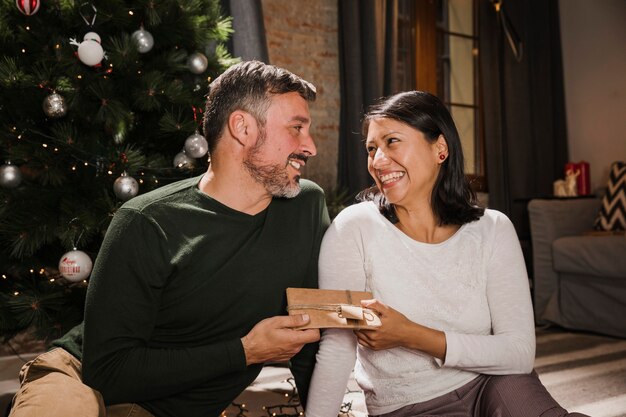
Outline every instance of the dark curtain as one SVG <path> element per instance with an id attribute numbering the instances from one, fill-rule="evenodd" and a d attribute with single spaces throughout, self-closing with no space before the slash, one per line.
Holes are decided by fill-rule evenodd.
<path id="1" fill-rule="evenodd" d="M 481 0 L 479 9 L 480 29 L 480 51 L 481 77 L 486 147 L 487 178 L 489 190 L 489 206 L 507 214 L 515 225 L 527 259 L 530 259 L 530 233 L 528 224 L 527 203 L 533 197 L 552 195 L 552 181 L 563 177 L 563 168 L 568 156 L 559 21 L 558 0 L 511 0 L 501 1 L 501 9 L 497 13 L 492 0 Z M 521 48 L 521 59 L 516 58 L 511 43 Z"/>
<path id="2" fill-rule="evenodd" d="M 394 65 L 397 60 L 397 0 L 338 0 L 341 105 L 339 143 L 338 180 L 339 188 L 353 195 L 372 184 L 367 169 L 367 157 L 361 135 L 361 122 L 364 111 L 379 98 L 395 92 L 395 72 Z"/>
<path id="3" fill-rule="evenodd" d="M 269 64 L 268 51 L 266 41 L 261 0 L 220 0 L 221 6 L 224 13 L 233 18 L 232 23 L 234 31 L 227 44 L 229 52 L 235 57 L 240 57 L 243 61 L 252 60 L 258 60 Z"/>

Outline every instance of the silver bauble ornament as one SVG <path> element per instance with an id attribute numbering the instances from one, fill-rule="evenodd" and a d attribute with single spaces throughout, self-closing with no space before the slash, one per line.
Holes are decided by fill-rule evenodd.
<path id="1" fill-rule="evenodd" d="M 207 154 L 208 148 L 208 144 L 204 136 L 203 136 L 197 132 L 187 138 L 184 145 L 184 150 L 186 154 L 190 157 L 194 158 L 198 158 L 202 157 Z"/>
<path id="2" fill-rule="evenodd" d="M 93 32 L 89 32 L 84 35 L 84 40 L 80 44 L 77 51 L 78 56 L 81 61 L 82 62 L 87 65 L 92 66 L 98 65 L 102 60 L 104 56 L 104 52 L 102 46 L 100 45 L 101 39 L 97 33 Z"/>
<path id="3" fill-rule="evenodd" d="M 59 118 L 65 116 L 67 112 L 67 107 L 64 98 L 60 94 L 56 93 L 52 93 L 44 99 L 42 107 L 45 115 L 51 118 Z"/>
<path id="4" fill-rule="evenodd" d="M 143 53 L 147 53 L 152 49 L 154 45 L 154 40 L 152 34 L 142 28 L 132 33 L 131 37 L 137 48 L 138 52 Z"/>
<path id="5" fill-rule="evenodd" d="M 198 52 L 190 55 L 187 61 L 187 65 L 190 71 L 195 74 L 202 74 L 207 69 L 208 65 L 208 58 L 203 54 Z"/>
<path id="6" fill-rule="evenodd" d="M 0 186 L 7 188 L 15 188 L 19 186 L 23 177 L 19 168 L 13 165 L 8 161 L 7 161 L 5 165 L 0 166 Z"/>
<path id="7" fill-rule="evenodd" d="M 128 175 L 124 172 L 121 176 L 116 179 L 113 186 L 114 192 L 116 196 L 119 200 L 126 201 L 132 198 L 138 194 L 139 188 L 137 181 L 132 177 Z"/>
<path id="8" fill-rule="evenodd" d="M 61 274 L 65 279 L 71 282 L 78 282 L 87 278 L 91 272 L 93 264 L 89 256 L 85 252 L 75 249 L 66 253 L 60 259 L 58 267 Z"/>
<path id="9" fill-rule="evenodd" d="M 184 169 L 188 169 L 193 168 L 194 164 L 194 160 L 187 155 L 184 150 L 175 155 L 173 162 L 173 164 L 175 168 Z"/>

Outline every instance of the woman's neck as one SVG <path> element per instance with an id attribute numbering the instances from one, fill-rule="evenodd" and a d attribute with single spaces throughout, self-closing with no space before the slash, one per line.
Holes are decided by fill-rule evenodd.
<path id="1" fill-rule="evenodd" d="M 396 227 L 412 239 L 421 242 L 434 244 L 443 242 L 452 236 L 461 226 L 455 225 L 440 225 L 438 220 L 430 207 L 418 209 L 408 209 L 400 207 L 396 207 L 396 214 L 399 220 Z"/>

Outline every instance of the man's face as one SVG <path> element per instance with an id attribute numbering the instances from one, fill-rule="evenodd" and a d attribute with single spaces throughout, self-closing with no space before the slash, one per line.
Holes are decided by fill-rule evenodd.
<path id="1" fill-rule="evenodd" d="M 309 111 L 308 102 L 297 93 L 293 92 L 274 96 L 267 111 L 266 124 L 264 128 L 259 127 L 259 136 L 255 145 L 249 151 L 244 161 L 245 168 L 256 181 L 264 186 L 268 193 L 273 196 L 291 198 L 296 196 L 300 191 L 299 181 L 301 174 L 301 170 L 309 157 L 316 155 L 316 148 L 310 133 L 311 119 Z"/>

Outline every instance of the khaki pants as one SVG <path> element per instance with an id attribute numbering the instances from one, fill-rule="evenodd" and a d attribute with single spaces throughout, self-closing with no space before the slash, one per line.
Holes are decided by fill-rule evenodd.
<path id="1" fill-rule="evenodd" d="M 101 394 L 97 391 L 82 383 L 81 378 L 81 362 L 62 348 L 56 348 L 39 356 L 22 367 L 19 375 L 21 387 L 13 399 L 13 403 L 9 417 L 139 417 L 155 417 L 150 413 L 136 404 L 119 404 L 105 407 Z"/>

